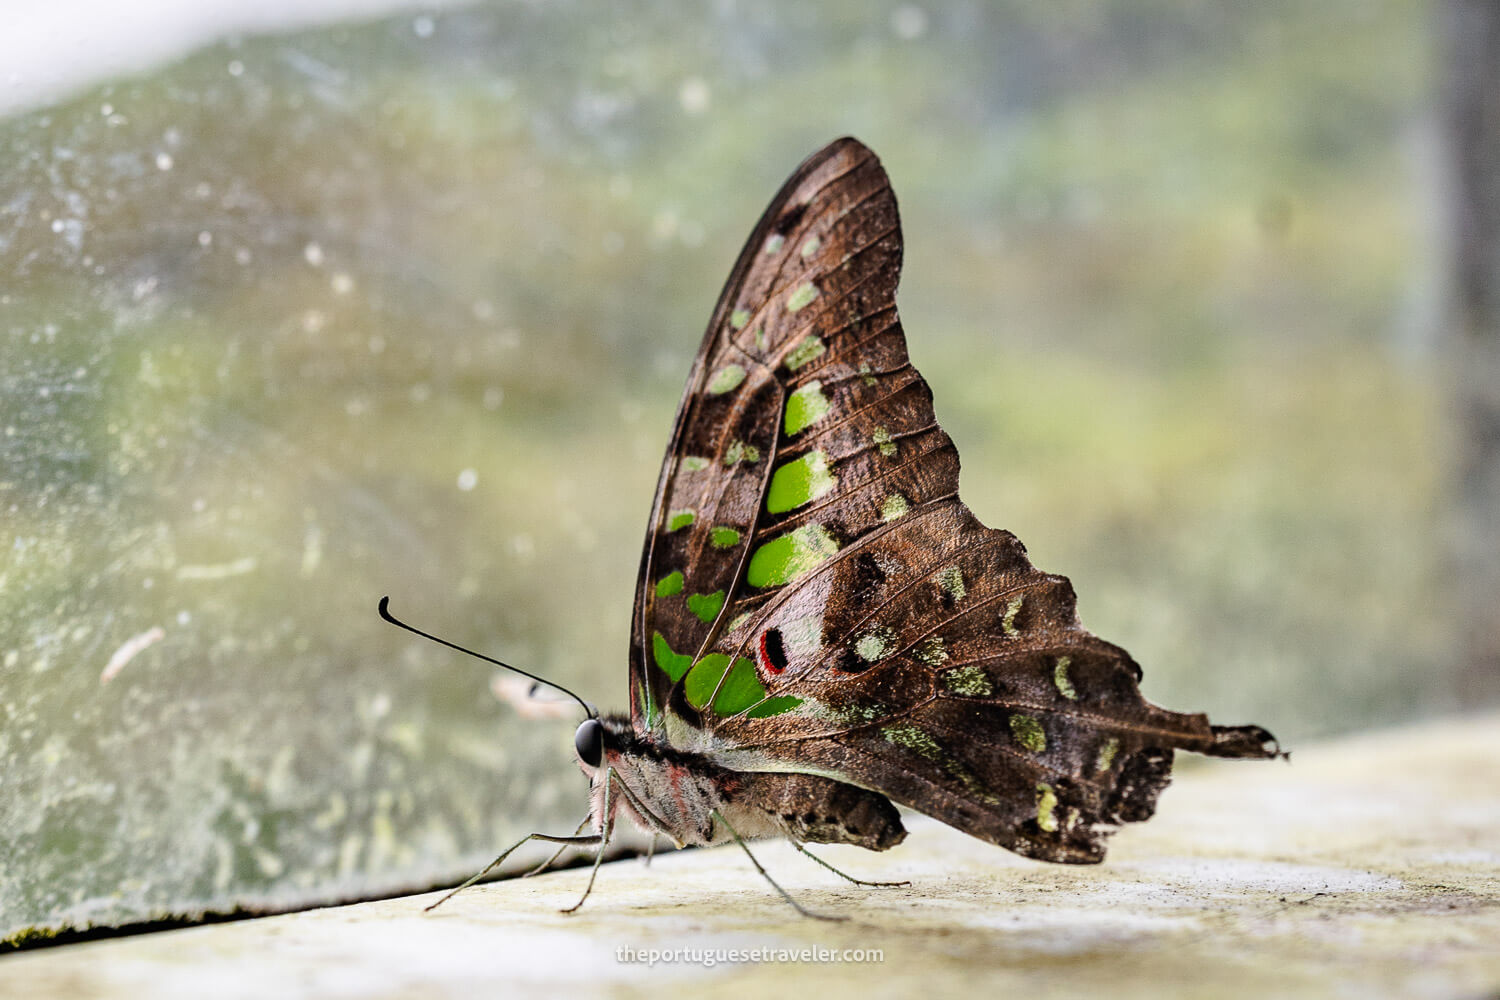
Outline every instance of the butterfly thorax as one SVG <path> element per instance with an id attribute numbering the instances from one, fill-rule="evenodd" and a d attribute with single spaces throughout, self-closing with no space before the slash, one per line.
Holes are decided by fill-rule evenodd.
<path id="1" fill-rule="evenodd" d="M 670 837 L 678 846 L 718 844 L 732 839 L 728 828 L 713 817 L 718 812 L 741 838 L 788 837 L 799 842 L 844 843 L 880 851 L 900 843 L 906 834 L 894 805 L 880 794 L 820 776 L 802 773 L 733 771 L 719 766 L 703 755 L 682 751 L 654 738 L 637 735 L 628 717 L 615 715 L 603 717 L 603 760 L 597 769 L 580 764 L 591 781 L 592 826 L 603 833 L 606 821 L 627 817 L 642 830 Z M 618 780 L 609 792 L 606 811 L 606 776 L 612 769 Z"/>

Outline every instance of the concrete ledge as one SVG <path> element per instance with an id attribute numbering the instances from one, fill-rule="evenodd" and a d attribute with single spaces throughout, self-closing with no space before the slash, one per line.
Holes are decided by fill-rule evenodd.
<path id="1" fill-rule="evenodd" d="M 759 859 L 806 907 L 851 918 L 838 923 L 801 919 L 773 893 L 734 846 L 604 865 L 594 895 L 577 916 L 563 916 L 587 880 L 587 869 L 470 889 L 430 916 L 420 910 L 435 897 L 415 897 L 49 949 L 0 959 L 2 992 L 16 997 L 453 997 L 578 994 L 733 996 L 919 996 L 937 989 L 985 996 L 1198 997 L 1487 997 L 1500 991 L 1500 715 L 1386 731 L 1296 751 L 1293 763 L 1182 762 L 1155 820 L 1119 834 L 1105 865 L 1080 869 L 1029 862 L 916 816 L 907 843 L 882 856 L 848 848 L 823 848 L 820 855 L 861 878 L 913 880 L 911 889 L 866 889 L 848 885 L 781 844 L 757 845 Z M 774 949 L 879 950 L 880 960 L 642 961 L 633 957 L 652 950 Z"/>

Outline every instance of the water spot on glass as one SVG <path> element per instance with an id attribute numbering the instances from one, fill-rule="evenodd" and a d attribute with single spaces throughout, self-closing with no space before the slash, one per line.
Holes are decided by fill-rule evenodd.
<path id="1" fill-rule="evenodd" d="M 655 214 L 652 220 L 651 227 L 652 235 L 655 239 L 663 241 L 671 239 L 677 232 L 678 221 L 675 211 L 668 209 L 663 209 Z"/>
<path id="2" fill-rule="evenodd" d="M 372 336 L 368 339 L 367 348 L 371 354 L 381 354 L 385 350 L 386 342 L 382 336 L 377 334 Z"/>
<path id="3" fill-rule="evenodd" d="M 694 76 L 685 79 L 679 87 L 679 102 L 683 110 L 690 115 L 698 115 L 707 110 L 711 102 L 711 91 L 708 83 L 700 77 Z"/>
<path id="4" fill-rule="evenodd" d="M 477 484 L 478 478 L 477 470 L 473 468 L 465 468 L 458 473 L 457 480 L 457 486 L 459 490 L 467 492 L 473 490 Z"/>
<path id="5" fill-rule="evenodd" d="M 928 16 L 925 10 L 915 4 L 902 4 L 892 11 L 890 20 L 892 32 L 899 38 L 908 41 L 916 39 L 925 34 L 928 27 Z"/>
<path id="6" fill-rule="evenodd" d="M 426 383 L 417 383 L 410 388 L 409 393 L 409 397 L 413 403 L 425 403 L 431 396 L 431 387 Z"/>
<path id="7" fill-rule="evenodd" d="M 231 60 L 227 66 L 227 72 L 233 77 L 238 77 L 242 75 L 244 71 L 244 64 L 238 60 Z"/>
<path id="8" fill-rule="evenodd" d="M 172 169 L 174 161 L 171 155 L 166 152 L 160 152 L 156 154 L 155 163 L 158 169 L 162 171 L 168 171 Z"/>
<path id="9" fill-rule="evenodd" d="M 412 30 L 416 37 L 425 39 L 431 37 L 435 30 L 435 23 L 432 17 L 426 15 L 422 15 L 413 19 L 412 26 Z"/>
<path id="10" fill-rule="evenodd" d="M 212 233 L 206 230 L 198 232 L 197 240 L 198 244 L 204 248 L 211 246 L 213 239 Z"/>
<path id="11" fill-rule="evenodd" d="M 344 272 L 340 272 L 332 276 L 330 281 L 330 285 L 335 294 L 344 295 L 353 290 L 355 284 L 353 278 L 348 274 Z"/>
<path id="12" fill-rule="evenodd" d="M 304 258 L 309 265 L 316 267 L 321 267 L 325 260 L 324 252 L 318 243 L 314 242 L 310 242 L 304 247 L 303 254 Z"/>
<path id="13" fill-rule="evenodd" d="M 494 315 L 494 307 L 488 300 L 480 299 L 474 302 L 471 307 L 471 312 L 474 318 L 482 322 L 487 322 L 493 319 Z"/>

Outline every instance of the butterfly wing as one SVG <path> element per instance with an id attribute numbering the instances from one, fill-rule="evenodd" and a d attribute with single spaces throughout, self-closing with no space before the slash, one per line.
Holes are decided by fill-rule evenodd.
<path id="1" fill-rule="evenodd" d="M 877 158 L 856 140 L 840 139 L 811 156 L 788 180 L 756 226 L 721 294 L 680 403 L 650 522 L 638 580 L 631 654 L 632 712 L 637 731 L 661 734 L 677 723 L 699 731 L 706 721 L 699 695 L 721 652 L 688 680 L 688 671 L 728 635 L 748 636 L 750 619 L 780 590 L 853 539 L 878 526 L 895 508 L 956 496 L 958 459 L 947 436 L 935 425 L 927 385 L 909 364 L 893 301 L 902 250 L 894 196 Z M 737 659 L 730 677 L 745 678 Z"/>
<path id="2" fill-rule="evenodd" d="M 1204 716 L 1167 712 L 1145 701 L 1138 690 L 1139 669 L 1126 653 L 1082 629 L 1068 579 L 1035 570 L 1015 536 L 981 525 L 957 498 L 958 456 L 935 420 L 928 387 L 909 362 L 894 302 L 902 248 L 895 198 L 876 157 L 856 141 L 844 138 L 806 160 L 773 200 L 730 276 L 689 379 L 658 488 L 638 589 L 631 665 L 636 729 L 737 769 L 816 772 L 877 791 L 978 836 L 1032 857 L 1077 862 L 1099 860 L 1112 825 L 1150 816 L 1177 747 L 1230 756 L 1270 756 L 1275 743 L 1258 727 L 1213 728 Z"/>

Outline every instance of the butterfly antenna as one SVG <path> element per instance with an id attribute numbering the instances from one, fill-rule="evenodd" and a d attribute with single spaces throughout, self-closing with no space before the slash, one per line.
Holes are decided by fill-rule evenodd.
<path id="1" fill-rule="evenodd" d="M 432 641 L 522 675 L 538 683 L 547 685 L 571 697 L 579 703 L 589 717 L 597 719 L 598 715 L 595 709 L 574 692 L 561 685 L 521 669 L 436 636 L 401 621 L 388 611 L 389 596 L 382 596 L 378 606 L 379 615 L 387 622 Z"/>

